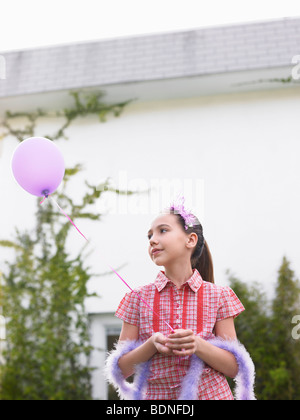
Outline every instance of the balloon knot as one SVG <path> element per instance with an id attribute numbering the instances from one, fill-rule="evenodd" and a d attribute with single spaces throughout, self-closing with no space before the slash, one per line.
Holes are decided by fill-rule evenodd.
<path id="1" fill-rule="evenodd" d="M 49 190 L 47 189 L 48 190 L 43 190 L 42 193 L 45 197 L 46 198 L 48 198 L 49 194 Z"/>
<path id="2" fill-rule="evenodd" d="M 43 200 L 39 203 L 42 204 L 45 200 L 45 199 L 49 197 L 49 190 L 43 190 L 42 193 L 44 196 Z"/>

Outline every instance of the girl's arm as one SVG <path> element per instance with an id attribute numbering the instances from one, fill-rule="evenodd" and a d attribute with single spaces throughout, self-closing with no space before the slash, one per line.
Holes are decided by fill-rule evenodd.
<path id="1" fill-rule="evenodd" d="M 208 365 L 214 369 L 222 373 L 226 376 L 233 378 L 238 374 L 238 366 L 235 358 L 233 354 L 225 350 L 219 348 L 199 337 L 194 335 L 193 331 L 189 330 L 176 330 L 175 334 L 170 335 L 166 344 L 168 348 L 172 349 L 173 354 L 180 356 L 187 356 L 195 353 L 200 358 Z M 216 336 L 226 339 L 236 339 L 236 335 L 233 317 L 222 320 L 216 323 L 215 328 Z"/>
<path id="2" fill-rule="evenodd" d="M 134 373 L 135 369 L 135 365 L 144 362 L 148 361 L 155 353 L 159 352 L 165 354 L 171 354 L 172 350 L 171 350 L 164 345 L 167 341 L 167 337 L 164 337 L 161 333 L 156 333 L 147 340 L 147 341 L 137 348 L 126 354 L 119 359 L 119 366 L 121 370 L 124 377 L 126 378 L 130 376 Z M 120 336 L 119 341 L 130 340 L 138 340 L 139 336 L 139 329 L 137 326 L 124 322 L 123 323 L 122 330 Z"/>
<path id="3" fill-rule="evenodd" d="M 233 378 L 237 375 L 238 371 L 238 365 L 234 355 L 230 352 L 219 348 L 197 336 L 198 345 L 195 354 L 200 358 L 208 365 L 214 369 L 222 373 L 226 376 Z M 234 323 L 233 317 L 222 320 L 216 323 L 215 330 L 216 336 L 226 339 L 237 339 Z"/>

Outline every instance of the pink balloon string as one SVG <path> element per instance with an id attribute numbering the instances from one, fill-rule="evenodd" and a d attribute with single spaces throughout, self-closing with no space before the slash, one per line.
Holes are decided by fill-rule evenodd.
<path id="1" fill-rule="evenodd" d="M 132 289 L 122 277 L 110 266 L 111 270 L 115 272 L 115 273 L 123 282 L 133 293 L 135 293 L 142 302 L 156 315 L 159 317 L 159 316 L 156 311 L 152 308 L 150 306 L 136 291 Z M 170 328 L 172 332 L 175 332 L 171 325 L 166 321 L 164 319 L 165 324 Z"/>
<path id="2" fill-rule="evenodd" d="M 59 205 L 53 198 L 54 197 L 50 197 L 50 198 L 56 205 L 59 209 L 76 229 L 84 239 L 88 242 L 88 240 L 84 235 L 79 229 L 76 225 L 67 214 Z"/>
<path id="3" fill-rule="evenodd" d="M 88 242 L 88 240 L 84 235 L 79 229 L 76 225 L 67 214 L 59 205 L 50 195 L 45 195 L 43 199 L 40 203 L 42 205 L 45 200 L 45 199 L 49 197 L 57 207 L 58 207 L 62 214 L 64 214 L 64 215 L 76 229 L 84 239 Z"/>
<path id="4" fill-rule="evenodd" d="M 42 205 L 45 200 L 45 199 L 49 197 L 55 204 L 59 209 L 76 229 L 84 239 L 88 242 L 89 242 L 87 238 L 85 236 L 79 229 L 67 214 L 59 205 L 50 195 L 46 195 L 40 203 Z M 155 315 L 160 316 L 154 310 L 137 292 L 133 290 L 125 280 L 119 275 L 117 271 L 113 269 L 110 265 L 108 265 L 112 271 L 116 274 L 129 289 L 138 296 L 138 297 Z M 172 328 L 172 327 L 168 322 L 164 320 L 165 324 L 170 328 L 172 333 L 176 331 Z"/>

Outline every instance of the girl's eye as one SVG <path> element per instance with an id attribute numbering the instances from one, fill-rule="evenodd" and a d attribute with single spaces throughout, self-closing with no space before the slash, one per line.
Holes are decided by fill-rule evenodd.
<path id="1" fill-rule="evenodd" d="M 162 228 L 161 227 L 160 232 L 163 233 L 163 231 L 167 231 L 167 229 Z M 148 240 L 150 240 L 152 236 L 152 234 L 149 234 L 148 236 Z"/>

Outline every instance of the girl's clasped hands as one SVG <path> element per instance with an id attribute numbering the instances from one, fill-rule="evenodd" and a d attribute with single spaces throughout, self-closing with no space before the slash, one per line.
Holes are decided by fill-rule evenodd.
<path id="1" fill-rule="evenodd" d="M 196 352 L 198 342 L 197 337 L 192 330 L 178 329 L 167 337 L 161 333 L 157 332 L 152 337 L 153 343 L 156 348 L 158 352 L 167 355 L 175 355 L 184 357 L 185 356 L 190 356 Z"/>

